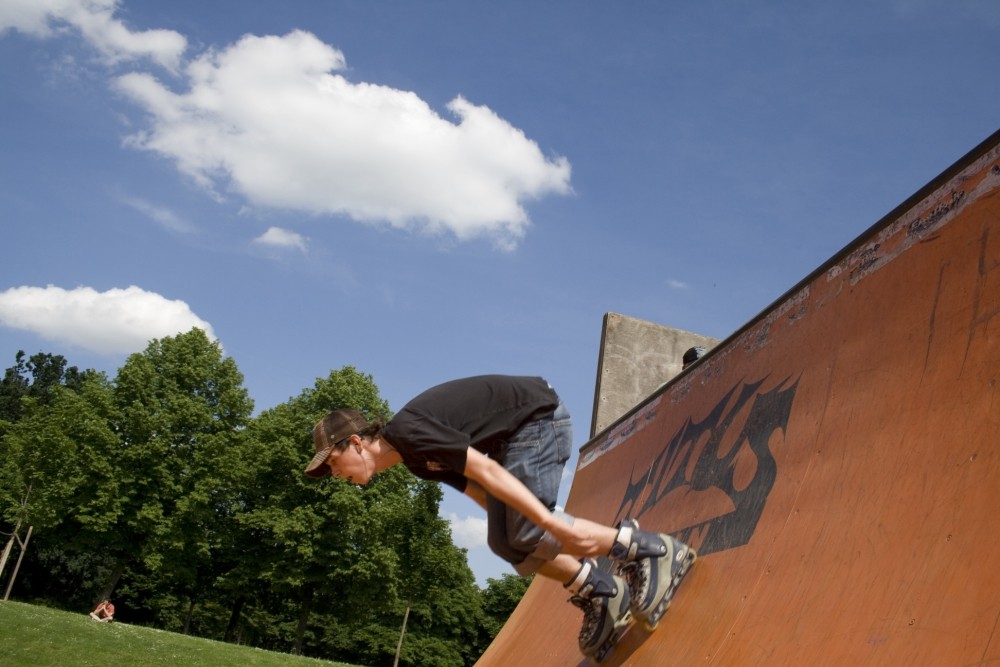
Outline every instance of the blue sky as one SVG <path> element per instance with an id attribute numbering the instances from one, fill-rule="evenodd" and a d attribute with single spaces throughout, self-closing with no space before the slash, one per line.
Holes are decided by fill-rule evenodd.
<path id="1" fill-rule="evenodd" d="M 71 364 L 114 372 L 150 339 L 202 326 L 236 359 L 259 411 L 277 405 L 344 364 L 371 374 L 394 410 L 427 386 L 455 377 L 492 372 L 545 375 L 574 414 L 577 446 L 589 432 L 602 320 L 609 311 L 719 338 L 729 335 L 1000 126 L 1000 5 L 993 0 L 864 0 L 787 2 L 383 1 L 1 0 L 0 13 L 0 212 L 5 251 L 0 266 L 0 359 L 9 367 L 18 349 L 64 354 Z M 483 546 L 484 522 L 472 502 L 448 491 L 443 507 L 481 582 L 510 570 Z"/>

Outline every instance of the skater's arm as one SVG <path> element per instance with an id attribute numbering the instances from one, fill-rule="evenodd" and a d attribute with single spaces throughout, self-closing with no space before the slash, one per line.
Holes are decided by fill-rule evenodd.
<path id="1" fill-rule="evenodd" d="M 548 529 L 548 524 L 554 521 L 561 523 L 553 515 L 519 480 L 497 463 L 471 447 L 467 455 L 465 476 L 470 482 L 469 486 L 478 485 L 483 489 L 484 495 L 489 494 L 516 510 L 538 526 Z"/>
<path id="2" fill-rule="evenodd" d="M 584 527 L 590 522 L 578 522 L 579 525 L 571 525 L 556 516 L 518 479 L 496 462 L 474 449 L 469 448 L 467 458 L 465 472 L 470 487 L 477 484 L 483 489 L 485 503 L 485 494 L 489 494 L 517 511 L 536 525 L 551 533 L 564 547 L 564 552 L 582 556 L 593 555 L 604 555 L 597 537 Z"/>
<path id="3" fill-rule="evenodd" d="M 483 510 L 487 509 L 486 491 L 479 483 L 472 480 L 467 480 L 465 491 L 465 494 L 477 503 Z"/>

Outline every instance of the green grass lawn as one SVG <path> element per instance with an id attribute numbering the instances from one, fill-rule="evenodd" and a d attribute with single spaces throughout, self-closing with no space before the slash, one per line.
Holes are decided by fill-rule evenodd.
<path id="1" fill-rule="evenodd" d="M 92 621 L 86 613 L 75 614 L 43 607 L 8 601 L 0 603 L 0 667 L 328 667 L 351 667 L 344 664 L 266 651 L 115 622 L 99 623 Z"/>

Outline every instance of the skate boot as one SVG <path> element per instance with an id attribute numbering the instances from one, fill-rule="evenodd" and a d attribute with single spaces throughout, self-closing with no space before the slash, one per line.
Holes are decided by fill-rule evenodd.
<path id="1" fill-rule="evenodd" d="M 621 574 L 627 582 L 631 596 L 631 608 L 633 615 L 651 631 L 656 627 L 669 606 L 675 590 L 697 556 L 696 551 L 682 542 L 668 535 L 639 530 L 638 523 L 633 519 L 621 522 L 616 543 L 611 553 L 612 558 L 622 563 L 620 569 Z"/>
<path id="2" fill-rule="evenodd" d="M 576 594 L 571 598 L 571 602 L 583 611 L 584 617 L 579 636 L 579 646 L 582 653 L 599 663 L 604 660 L 619 636 L 619 630 L 631 623 L 630 596 L 627 584 L 622 578 L 600 570 L 593 559 L 583 559 L 580 571 L 574 581 L 581 584 Z"/>

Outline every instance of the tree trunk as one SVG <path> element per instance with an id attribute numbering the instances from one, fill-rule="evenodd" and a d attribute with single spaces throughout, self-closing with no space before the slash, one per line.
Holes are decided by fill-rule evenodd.
<path id="1" fill-rule="evenodd" d="M 111 599 L 112 594 L 124 571 L 125 567 L 123 563 L 119 563 L 113 570 L 111 575 L 107 581 L 97 600 L 93 601 L 95 605 L 105 599 Z"/>
<path id="2" fill-rule="evenodd" d="M 296 637 L 292 652 L 295 655 L 302 655 L 304 639 L 304 634 L 307 627 L 312 605 L 314 591 L 312 586 L 307 586 L 304 590 L 300 607 L 298 623 L 296 630 Z"/>
<path id="3" fill-rule="evenodd" d="M 195 602 L 193 596 L 189 596 L 189 601 L 188 608 L 185 617 L 182 634 L 187 636 L 189 633 L 191 620 L 195 606 Z"/>
<path id="4" fill-rule="evenodd" d="M 234 601 L 231 611 L 230 619 L 224 635 L 223 641 L 230 643 L 233 642 L 235 634 L 240 622 L 241 612 L 247 600 L 241 596 Z"/>

